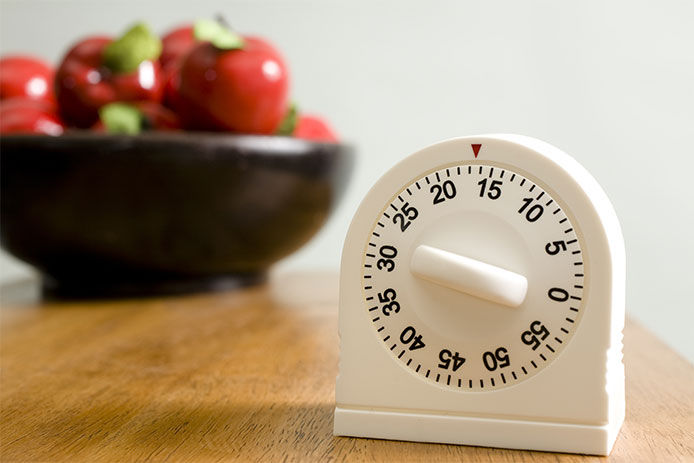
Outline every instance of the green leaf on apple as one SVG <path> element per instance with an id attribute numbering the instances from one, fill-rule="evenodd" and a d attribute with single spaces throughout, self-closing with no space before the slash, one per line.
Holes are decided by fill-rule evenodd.
<path id="1" fill-rule="evenodd" d="M 298 120 L 298 108 L 296 103 L 292 102 L 289 107 L 276 132 L 277 135 L 292 136 L 297 124 Z"/>
<path id="2" fill-rule="evenodd" d="M 112 133 L 135 135 L 141 132 L 144 121 L 144 116 L 141 111 L 134 106 L 124 103 L 116 102 L 102 106 L 99 110 L 99 117 L 107 132 Z"/>
<path id="3" fill-rule="evenodd" d="M 223 24 L 215 20 L 202 19 L 195 22 L 193 30 L 193 35 L 197 40 L 210 42 L 215 48 L 226 50 L 239 49 L 243 48 L 244 44 L 243 38 Z"/>
<path id="4" fill-rule="evenodd" d="M 146 60 L 156 60 L 161 53 L 162 47 L 161 41 L 156 35 L 152 34 L 147 25 L 143 23 L 137 23 L 126 32 L 123 36 L 107 45 L 104 50 L 102 58 L 104 65 L 116 73 L 129 72 L 135 71 L 142 62 Z"/>

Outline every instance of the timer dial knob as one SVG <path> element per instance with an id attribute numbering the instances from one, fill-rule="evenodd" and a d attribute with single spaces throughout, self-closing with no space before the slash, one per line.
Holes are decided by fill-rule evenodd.
<path id="1" fill-rule="evenodd" d="M 421 245 L 413 252 L 410 268 L 413 274 L 424 279 L 452 289 L 494 302 L 512 307 L 517 307 L 524 301 L 527 291 L 527 279 L 522 275 L 470 258 L 426 245 Z"/>

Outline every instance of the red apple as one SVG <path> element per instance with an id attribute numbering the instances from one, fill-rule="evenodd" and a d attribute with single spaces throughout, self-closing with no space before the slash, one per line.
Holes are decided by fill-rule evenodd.
<path id="1" fill-rule="evenodd" d="M 53 81 L 54 73 L 53 67 L 39 59 L 33 57 L 21 55 L 4 56 L 0 61 L 0 99 L 20 97 L 50 101 L 54 101 Z"/>
<path id="2" fill-rule="evenodd" d="M 65 56 L 56 74 L 56 94 L 61 115 L 70 124 L 82 128 L 90 127 L 98 118 L 98 111 L 101 106 L 116 101 L 161 101 L 163 85 L 158 59 L 161 48 L 160 40 L 151 34 L 145 25 L 137 24 L 129 30 L 119 39 L 115 41 L 108 37 L 91 37 L 77 43 Z"/>
<path id="3" fill-rule="evenodd" d="M 179 100 L 177 110 L 187 128 L 262 134 L 274 134 L 280 124 L 288 108 L 289 72 L 284 60 L 278 51 L 269 42 L 256 37 L 242 37 L 220 27 L 207 36 L 197 33 L 200 29 L 196 23 L 196 39 L 209 41 L 197 44 L 186 56 L 182 63 L 180 73 Z"/>
<path id="4" fill-rule="evenodd" d="M 338 139 L 337 135 L 321 117 L 313 115 L 300 115 L 296 124 L 293 134 L 294 137 L 308 140 L 337 143 Z"/>
<path id="5" fill-rule="evenodd" d="M 193 48 L 196 43 L 193 33 L 193 25 L 184 25 L 170 31 L 162 37 L 162 51 L 159 58 L 162 68 L 166 68 L 170 64 L 180 59 L 189 51 Z"/>
<path id="6" fill-rule="evenodd" d="M 31 134 L 60 135 L 64 132 L 65 127 L 54 111 L 54 104 L 50 102 L 23 97 L 15 97 L 0 101 L 0 134 L 22 133 Z"/>

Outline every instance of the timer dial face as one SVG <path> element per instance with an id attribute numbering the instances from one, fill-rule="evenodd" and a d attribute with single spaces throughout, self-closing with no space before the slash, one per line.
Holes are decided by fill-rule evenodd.
<path id="1" fill-rule="evenodd" d="M 362 274 L 364 308 L 377 336 L 396 361 L 423 380 L 451 389 L 476 392 L 509 387 L 534 376 L 553 361 L 568 344 L 582 317 L 586 291 L 587 262 L 582 252 L 582 236 L 562 201 L 537 179 L 514 168 L 497 163 L 475 161 L 441 166 L 414 179 L 397 190 L 376 219 L 364 247 Z M 461 273 L 444 260 L 430 279 L 414 271 L 413 259 L 417 249 L 425 250 L 436 259 L 436 253 L 451 257 L 454 262 L 472 262 L 471 270 Z M 467 290 L 477 264 L 498 273 L 511 275 L 516 280 L 498 280 L 496 296 Z M 522 293 L 520 303 L 503 303 L 506 281 L 527 282 L 527 291 Z M 458 282 L 454 286 L 441 280 L 441 275 Z M 506 299 L 520 301 L 517 294 Z"/>

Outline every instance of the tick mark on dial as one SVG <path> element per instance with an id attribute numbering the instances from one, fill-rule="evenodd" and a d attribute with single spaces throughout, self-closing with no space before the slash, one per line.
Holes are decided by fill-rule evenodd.
<path id="1" fill-rule="evenodd" d="M 526 180 L 527 179 L 523 178 L 520 184 L 521 188 L 523 186 L 526 181 Z"/>
<path id="2" fill-rule="evenodd" d="M 417 373 L 419 372 L 421 368 L 421 364 L 418 364 L 418 365 L 415 370 Z"/>
<path id="3" fill-rule="evenodd" d="M 522 368 L 523 373 L 527 375 L 528 373 L 525 367 L 524 366 L 520 367 Z"/>
<path id="4" fill-rule="evenodd" d="M 555 213 L 555 215 L 561 211 L 560 207 L 559 209 L 558 207 L 553 213 L 554 215 Z"/>
<path id="5" fill-rule="evenodd" d="M 375 255 L 373 254 L 367 253 L 366 256 L 368 257 L 375 258 Z"/>
<path id="6" fill-rule="evenodd" d="M 405 354 L 405 350 L 402 350 L 400 354 L 399 353 L 398 358 L 403 358 L 401 357 Z"/>
<path id="7" fill-rule="evenodd" d="M 575 239 L 573 239 L 568 241 L 567 240 L 566 244 L 572 244 L 578 241 Z"/>
<path id="8" fill-rule="evenodd" d="M 579 289 L 583 289 L 583 286 L 581 285 L 574 285 L 574 288 Z"/>
<path id="9" fill-rule="evenodd" d="M 570 307 L 570 310 L 577 312 L 578 312 L 578 309 L 573 307 Z"/>
<path id="10" fill-rule="evenodd" d="M 390 349 L 391 351 L 394 350 L 397 345 L 398 344 L 393 344 Z"/>
<path id="11" fill-rule="evenodd" d="M 451 376 L 449 375 L 448 374 L 447 381 L 447 385 L 450 385 Z"/>
<path id="12" fill-rule="evenodd" d="M 372 265 L 370 264 L 365 264 L 364 267 L 367 268 L 372 268 Z"/>
<path id="13" fill-rule="evenodd" d="M 483 388 L 484 388 L 484 384 L 483 379 L 480 379 L 480 387 Z"/>
<path id="14" fill-rule="evenodd" d="M 506 384 L 506 380 L 504 375 L 502 372 L 500 375 L 503 383 Z"/>
<path id="15" fill-rule="evenodd" d="M 483 168 L 484 167 L 480 165 L 479 168 L 479 174 L 482 174 Z"/>
<path id="16" fill-rule="evenodd" d="M 537 196 L 536 200 L 540 200 L 544 194 L 544 191 L 542 191 L 538 197 Z"/>
<path id="17" fill-rule="evenodd" d="M 402 202 L 404 203 L 404 199 L 399 195 L 398 194 L 398 199 Z"/>
<path id="18" fill-rule="evenodd" d="M 383 215 L 388 218 L 390 219 L 391 217 L 388 213 L 384 212 Z"/>
<path id="19" fill-rule="evenodd" d="M 439 174 L 439 172 L 436 172 L 435 174 L 436 176 L 437 182 L 440 182 L 441 180 Z"/>
<path id="20" fill-rule="evenodd" d="M 537 364 L 533 361 L 535 360 L 531 360 L 531 364 L 532 364 L 534 368 L 537 368 Z"/>
<path id="21" fill-rule="evenodd" d="M 492 178 L 494 170 L 494 169 L 492 166 L 490 169 L 489 176 L 487 177 Z"/>
<path id="22" fill-rule="evenodd" d="M 534 184 L 530 187 L 529 192 L 533 192 L 534 188 L 535 190 L 536 184 L 535 186 Z"/>
<path id="23" fill-rule="evenodd" d="M 377 331 L 378 332 L 380 332 L 384 330 L 386 328 L 384 326 L 380 327 Z"/>
<path id="24" fill-rule="evenodd" d="M 471 166 L 468 166 L 468 174 L 471 174 Z"/>
<path id="25" fill-rule="evenodd" d="M 560 338 L 556 337 L 554 337 L 555 341 L 556 341 L 560 344 L 564 343 L 563 342 Z"/>
<path id="26" fill-rule="evenodd" d="M 567 234 L 573 231 L 573 228 L 570 228 L 566 230 L 563 232 Z"/>
<path id="27" fill-rule="evenodd" d="M 561 330 L 563 332 L 566 334 L 569 334 L 569 331 L 562 327 Z"/>
<path id="28" fill-rule="evenodd" d="M 450 171 L 447 167 L 446 171 L 447 177 L 450 177 Z"/>
<path id="29" fill-rule="evenodd" d="M 470 388 L 474 387 L 472 385 L 472 379 L 469 379 L 468 385 L 469 383 L 469 388 Z"/>
<path id="30" fill-rule="evenodd" d="M 575 266 L 579 266 L 583 265 L 583 262 L 581 261 L 579 262 L 575 262 L 574 264 Z"/>
<path id="31" fill-rule="evenodd" d="M 569 323 L 573 323 L 576 322 L 572 319 L 568 317 L 566 317 L 566 321 L 571 322 Z"/>
<path id="32" fill-rule="evenodd" d="M 422 188 L 421 187 L 419 183 L 417 182 L 415 182 L 415 186 L 416 185 L 418 190 Z"/>
<path id="33" fill-rule="evenodd" d="M 428 177 L 429 176 L 425 177 L 425 180 L 427 184 L 430 184 L 430 179 L 429 181 Z"/>
<path id="34" fill-rule="evenodd" d="M 380 317 L 374 317 L 376 318 L 372 319 L 372 323 L 373 321 L 374 323 L 380 320 Z"/>
<path id="35" fill-rule="evenodd" d="M 428 378 L 430 374 L 430 370 L 427 370 L 425 377 Z"/>
<path id="36" fill-rule="evenodd" d="M 515 380 L 517 380 L 517 376 L 515 372 L 516 371 L 513 371 L 511 372 L 514 379 Z"/>
<path id="37" fill-rule="evenodd" d="M 578 277 L 584 277 L 584 274 L 580 273 L 577 273 L 573 276 Z"/>
<path id="38" fill-rule="evenodd" d="M 376 244 L 369 242 L 369 246 L 376 247 Z"/>
<path id="39" fill-rule="evenodd" d="M 440 378 L 440 373 L 438 373 L 436 377 L 436 382 L 439 382 Z"/>
<path id="40" fill-rule="evenodd" d="M 558 222 L 561 224 L 567 221 L 569 219 L 566 217 L 561 220 Z"/>
<path id="41" fill-rule="evenodd" d="M 388 335 L 384 338 L 384 342 L 386 342 L 390 339 L 390 335 Z"/>
<path id="42" fill-rule="evenodd" d="M 542 360 L 545 361 L 547 360 L 545 356 L 541 353 L 539 355 Z M 545 345 L 548 347 L 549 347 L 549 345 Z"/>
<path id="43" fill-rule="evenodd" d="M 579 250 L 574 250 L 576 251 L 572 251 L 572 254 L 577 255 L 575 254 L 579 254 L 582 252 Z"/>
<path id="44" fill-rule="evenodd" d="M 500 174 L 500 178 L 504 179 L 503 178 L 505 173 L 505 170 L 502 170 Z"/>
<path id="45" fill-rule="evenodd" d="M 365 290 L 369 290 L 372 289 L 372 286 L 365 286 L 364 288 Z"/>
<path id="46" fill-rule="evenodd" d="M 378 309 L 378 306 L 375 306 L 371 308 L 370 307 L 369 311 L 373 311 Z M 373 297 L 370 298 L 373 299 Z"/>
<path id="47" fill-rule="evenodd" d="M 490 378 L 492 387 L 496 386 L 495 385 L 495 383 L 494 378 Z"/>
<path id="48" fill-rule="evenodd" d="M 461 175 L 460 165 L 459 167 L 458 165 L 457 170 L 457 175 Z"/>
<path id="49" fill-rule="evenodd" d="M 406 364 L 408 367 L 412 362 L 412 358 L 408 359 L 408 360 Z"/>
<path id="50" fill-rule="evenodd" d="M 381 227 L 384 227 L 384 223 L 383 225 L 380 221 L 376 223 Z"/>
<path id="51" fill-rule="evenodd" d="M 373 232 L 372 234 L 377 237 L 380 237 L 380 234 L 376 233 L 378 232 Z"/>
<path id="52" fill-rule="evenodd" d="M 408 187 L 406 190 L 411 197 L 412 193 L 410 189 Z"/>
<path id="53" fill-rule="evenodd" d="M 516 176 L 515 172 L 513 175 L 512 173 L 512 176 L 510 180 L 510 182 L 513 182 Z"/>
<path id="54" fill-rule="evenodd" d="M 553 201 L 551 198 L 545 205 L 546 207 L 550 205 Z"/>
<path id="55" fill-rule="evenodd" d="M 397 206 L 396 208 L 391 202 L 390 207 L 393 208 L 397 213 L 398 209 Z"/>
<path id="56" fill-rule="evenodd" d="M 580 302 L 581 298 L 573 295 L 572 296 L 571 294 L 570 298 L 575 300 L 579 300 Z"/>

